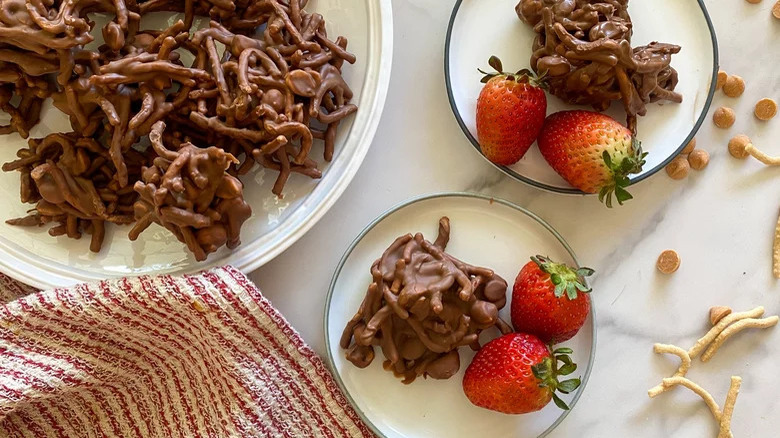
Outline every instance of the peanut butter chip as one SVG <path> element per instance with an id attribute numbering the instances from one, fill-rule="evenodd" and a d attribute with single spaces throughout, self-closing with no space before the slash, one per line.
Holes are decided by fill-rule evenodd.
<path id="1" fill-rule="evenodd" d="M 778 1 L 774 6 L 772 10 L 772 12 L 773 16 L 777 19 L 780 19 L 780 0 L 778 0 Z"/>
<path id="2" fill-rule="evenodd" d="M 745 84 L 744 80 L 740 76 L 734 75 L 729 75 L 723 87 L 723 90 L 726 95 L 733 98 L 741 96 L 745 90 Z"/>
<path id="3" fill-rule="evenodd" d="M 693 138 L 686 146 L 682 151 L 681 153 L 684 154 L 689 154 L 695 149 L 696 145 L 696 138 Z"/>
<path id="4" fill-rule="evenodd" d="M 758 101 L 755 107 L 755 116 L 759 119 L 763 121 L 767 121 L 773 118 L 777 113 L 778 108 L 777 103 L 773 100 L 769 98 L 765 98 Z"/>
<path id="5" fill-rule="evenodd" d="M 666 167 L 666 171 L 669 176 L 673 179 L 678 180 L 684 179 L 688 175 L 690 166 L 688 162 L 685 157 L 681 156 L 676 156 Z"/>
<path id="6" fill-rule="evenodd" d="M 728 151 L 734 158 L 741 159 L 747 158 L 749 154 L 746 150 L 746 146 L 751 143 L 750 138 L 745 135 L 737 135 L 730 140 L 728 144 Z"/>
<path id="7" fill-rule="evenodd" d="M 702 170 L 708 165 L 709 159 L 709 155 L 707 151 L 701 149 L 697 149 L 692 152 L 688 157 L 688 162 L 691 168 L 698 170 Z"/>
<path id="8" fill-rule="evenodd" d="M 732 313 L 732 309 L 728 307 L 724 306 L 715 306 L 710 309 L 709 318 L 710 316 L 710 321 L 713 326 L 715 325 L 726 316 Z"/>
<path id="9" fill-rule="evenodd" d="M 761 2 L 763 0 L 745 0 L 749 3 L 753 4 L 757 4 Z"/>
<path id="10" fill-rule="evenodd" d="M 669 274 L 673 273 L 677 271 L 680 265 L 681 261 L 679 255 L 673 250 L 666 250 L 661 253 L 657 261 L 657 268 L 660 272 L 665 274 Z"/>
<path id="11" fill-rule="evenodd" d="M 731 127 L 735 122 L 735 113 L 733 109 L 726 107 L 720 107 L 713 113 L 713 118 L 714 124 L 718 127 L 722 129 L 726 129 Z"/>
<path id="12" fill-rule="evenodd" d="M 718 90 L 722 89 L 725 83 L 728 78 L 728 74 L 724 71 L 720 70 L 717 75 L 716 89 L 718 89 Z"/>

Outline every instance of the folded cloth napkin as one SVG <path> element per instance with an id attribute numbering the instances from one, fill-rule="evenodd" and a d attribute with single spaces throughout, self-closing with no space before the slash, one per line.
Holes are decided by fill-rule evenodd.
<path id="1" fill-rule="evenodd" d="M 227 266 L 192 276 L 175 277 L 167 276 L 112 280 L 70 288 L 38 292 L 0 275 L 0 300 L 10 301 L 0 305 L 0 437 L 322 437 L 373 437 L 341 392 L 318 356 L 243 274 Z"/>

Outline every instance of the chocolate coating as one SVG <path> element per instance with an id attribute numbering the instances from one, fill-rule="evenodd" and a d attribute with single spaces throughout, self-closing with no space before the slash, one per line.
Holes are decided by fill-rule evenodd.
<path id="1" fill-rule="evenodd" d="M 507 282 L 489 269 L 471 266 L 447 254 L 444 250 L 449 239 L 450 227 L 449 219 L 445 217 L 439 221 L 439 234 L 434 244 L 425 240 L 421 234 L 400 236 L 370 268 L 373 280 L 357 313 L 346 325 L 340 341 L 341 347 L 347 350 L 346 358 L 360 368 L 368 366 L 374 359 L 374 346 L 380 346 L 386 360 L 383 366 L 410 384 L 417 376 L 429 376 L 436 379 L 446 379 L 456 374 L 460 366 L 458 348 L 467 345 L 478 350 L 480 332 L 496 325 L 505 334 L 512 329 L 498 317 L 498 312 L 506 303 Z"/>
<path id="2" fill-rule="evenodd" d="M 590 105 L 599 111 L 606 110 L 614 100 L 621 100 L 626 111 L 628 127 L 636 134 L 636 117 L 645 115 L 647 103 L 663 100 L 679 103 L 683 97 L 674 91 L 678 81 L 677 71 L 670 65 L 672 56 L 681 50 L 680 46 L 656 42 L 632 48 L 631 41 L 633 26 L 628 11 L 628 0 L 521 0 L 516 7 L 517 14 L 523 22 L 533 27 L 537 35 L 534 41 L 531 66 L 536 73 L 546 75 L 550 93 L 571 104 Z"/>

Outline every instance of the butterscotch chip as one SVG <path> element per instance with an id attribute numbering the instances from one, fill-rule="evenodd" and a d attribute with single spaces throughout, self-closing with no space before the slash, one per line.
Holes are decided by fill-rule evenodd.
<path id="1" fill-rule="evenodd" d="M 780 0 L 778 0 L 778 1 L 774 6 L 772 10 L 772 12 L 773 16 L 777 19 L 780 19 Z"/>
<path id="2" fill-rule="evenodd" d="M 673 250 L 666 250 L 661 253 L 657 261 L 657 269 L 662 273 L 666 274 L 670 274 L 675 272 L 679 269 L 681 261 L 679 255 Z"/>
<path id="3" fill-rule="evenodd" d="M 715 125 L 720 128 L 725 129 L 730 128 L 735 122 L 736 117 L 733 109 L 726 107 L 720 107 L 713 113 L 713 120 Z"/>
<path id="4" fill-rule="evenodd" d="M 198 300 L 194 300 L 191 304 L 193 308 L 199 312 L 206 312 L 207 309 L 206 308 L 202 302 Z"/>
<path id="5" fill-rule="evenodd" d="M 745 135 L 741 134 L 734 137 L 729 141 L 728 146 L 728 151 L 734 158 L 741 159 L 747 158 L 749 154 L 746 150 L 747 145 L 751 143 L 750 138 Z"/>
<path id="6" fill-rule="evenodd" d="M 745 90 L 745 84 L 744 80 L 740 76 L 734 75 L 729 75 L 723 87 L 723 91 L 727 96 L 732 97 L 738 97 L 742 95 Z"/>
<path id="7" fill-rule="evenodd" d="M 763 0 L 745 0 L 749 3 L 753 4 L 757 4 L 761 2 Z"/>
<path id="8" fill-rule="evenodd" d="M 666 171 L 669 176 L 673 179 L 678 180 L 684 179 L 688 175 L 690 166 L 687 160 L 684 156 L 676 156 L 666 167 Z"/>
<path id="9" fill-rule="evenodd" d="M 728 75 L 725 71 L 721 70 L 719 70 L 717 75 L 716 88 L 718 90 L 722 89 L 728 77 Z"/>
<path id="10" fill-rule="evenodd" d="M 726 306 L 715 306 L 710 309 L 710 313 L 709 315 L 711 324 L 714 326 L 715 325 L 726 316 L 732 313 L 732 309 Z"/>
<path id="11" fill-rule="evenodd" d="M 701 149 L 697 149 L 692 152 L 688 157 L 688 162 L 691 168 L 695 170 L 701 170 L 705 168 L 708 164 L 709 160 L 709 155 L 707 151 Z"/>
<path id="12" fill-rule="evenodd" d="M 689 154 L 695 149 L 696 145 L 696 138 L 693 138 L 686 146 L 682 151 L 681 153 L 684 154 Z"/>
<path id="13" fill-rule="evenodd" d="M 755 116 L 759 119 L 763 121 L 767 121 L 773 118 L 777 113 L 778 107 L 776 102 L 772 99 L 768 98 L 765 98 L 758 101 L 755 107 Z"/>

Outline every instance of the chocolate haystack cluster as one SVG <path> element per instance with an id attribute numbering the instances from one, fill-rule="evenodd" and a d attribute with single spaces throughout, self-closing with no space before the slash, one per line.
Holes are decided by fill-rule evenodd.
<path id="1" fill-rule="evenodd" d="M 19 159 L 3 165 L 3 171 L 18 170 L 21 174 L 21 201 L 27 203 L 35 203 L 35 209 L 29 216 L 7 221 L 11 225 L 36 226 L 53 223 L 59 224 L 49 229 L 49 234 L 53 236 L 63 235 L 77 239 L 85 232 L 91 235 L 90 249 L 95 252 L 100 250 L 105 234 L 105 223 L 128 224 L 134 222 L 133 205 L 137 197 L 132 186 L 121 186 L 115 178 L 116 170 L 106 148 L 93 139 L 70 134 L 51 134 L 40 140 L 30 139 L 28 148 L 17 151 Z M 128 174 L 135 179 L 140 178 L 142 165 L 148 161 L 144 154 L 131 149 L 124 155 Z"/>
<path id="2" fill-rule="evenodd" d="M 417 376 L 429 376 L 435 379 L 446 379 L 458 372 L 460 365 L 458 348 L 465 345 L 479 350 L 479 335 L 483 330 L 496 326 L 504 333 L 511 332 L 511 327 L 499 318 L 498 313 L 506 304 L 507 282 L 489 269 L 469 265 L 444 252 L 450 236 L 450 221 L 445 217 L 439 221 L 439 235 L 434 243 L 425 240 L 421 233 L 400 236 L 371 267 L 372 282 L 358 311 L 346 326 L 340 340 L 340 346 L 347 350 L 346 358 L 360 368 L 368 366 L 375 357 L 374 346 L 379 346 L 385 358 L 384 367 L 403 379 L 403 383 L 411 383 Z"/>
<path id="3" fill-rule="evenodd" d="M 181 144 L 175 152 L 165 147 L 162 140 L 165 124 L 160 121 L 153 126 L 150 138 L 154 150 L 158 156 L 154 160 L 152 166 L 144 168 L 141 181 L 135 182 L 135 191 L 140 195 L 134 206 L 134 214 L 137 221 L 128 235 L 131 240 L 136 240 L 139 234 L 154 222 L 164 226 L 186 245 L 198 261 L 206 260 L 207 255 L 225 245 L 232 249 L 240 244 L 239 234 L 242 225 L 251 214 L 251 209 L 243 198 L 243 186 L 238 179 L 226 173 L 230 164 L 238 161 L 232 155 L 217 147 L 199 148 L 189 143 Z"/>
<path id="4" fill-rule="evenodd" d="M 636 133 L 637 116 L 645 116 L 647 103 L 664 100 L 678 103 L 682 102 L 682 96 L 674 91 L 678 81 L 677 71 L 670 66 L 672 56 L 682 49 L 677 45 L 653 42 L 645 46 L 631 47 L 632 23 L 628 11 L 628 0 L 521 0 L 515 9 L 521 20 L 533 27 L 537 35 L 533 45 L 531 65 L 535 72 L 546 75 L 550 92 L 570 104 L 592 105 L 598 111 L 606 110 L 612 101 L 620 100 L 626 109 L 628 128 Z"/>
<path id="5" fill-rule="evenodd" d="M 324 141 L 324 160 L 332 160 L 338 124 L 358 108 L 349 102 L 354 95 L 340 74 L 344 62 L 355 63 L 345 38 L 328 39 L 324 17 L 304 10 L 308 0 L 4 0 L 0 4 L 0 108 L 11 116 L 9 125 L 0 127 L 0 133 L 16 132 L 26 139 L 39 120 L 43 101 L 51 96 L 55 107 L 68 116 L 74 133 L 51 135 L 43 139 L 30 139 L 28 148 L 18 151 L 18 159 L 2 168 L 21 171 L 21 201 L 37 204 L 29 217 L 8 221 L 17 225 L 61 224 L 49 232 L 78 239 L 82 232 L 92 233 L 91 251 L 100 250 L 105 221 L 124 224 L 139 221 L 130 234 L 133 239 L 153 221 L 172 231 L 201 260 L 224 244 L 231 248 L 239 243 L 240 226 L 252 212 L 243 200 L 241 183 L 235 177 L 248 173 L 256 164 L 279 173 L 272 192 L 280 196 L 292 172 L 318 179 L 322 175 L 311 153 L 315 139 Z M 142 30 L 139 25 L 144 14 L 163 11 L 184 13 L 184 17 L 163 30 Z M 94 39 L 95 23 L 89 18 L 92 13 L 114 14 L 114 18 L 100 29 L 105 43 L 93 51 L 84 47 Z M 211 18 L 208 29 L 191 29 L 195 15 Z M 141 140 L 154 132 L 153 148 Z"/>

